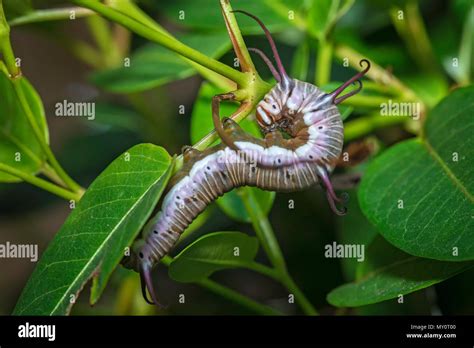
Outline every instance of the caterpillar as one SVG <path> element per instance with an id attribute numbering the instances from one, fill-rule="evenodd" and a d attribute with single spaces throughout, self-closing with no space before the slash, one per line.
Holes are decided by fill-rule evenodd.
<path id="1" fill-rule="evenodd" d="M 342 204 L 345 197 L 338 197 L 334 191 L 329 176 L 342 151 L 343 143 L 343 123 L 336 105 L 361 90 L 362 84 L 359 79 L 366 74 L 371 64 L 366 60 L 361 60 L 367 67 L 329 94 L 309 83 L 290 78 L 285 70 L 272 37 L 265 25 L 255 16 L 245 11 L 235 10 L 256 20 L 264 31 L 276 62 L 277 70 L 263 52 L 254 48 L 250 50 L 260 55 L 278 82 L 256 106 L 256 120 L 265 137 L 261 139 L 252 137 L 230 118 L 219 119 L 219 105 L 221 101 L 234 99 L 233 93 L 217 95 L 212 100 L 212 115 L 215 128 L 223 142 L 202 152 L 189 146 L 183 148 L 184 165 L 171 179 L 159 213 L 146 224 L 139 239 L 132 246 L 130 256 L 125 257 L 122 262 L 124 266 L 140 273 L 143 296 L 147 302 L 159 305 L 151 279 L 151 269 L 172 249 L 187 226 L 216 198 L 237 187 L 250 186 L 277 192 L 291 192 L 303 190 L 319 183 L 324 189 L 331 209 L 338 215 L 345 215 L 346 208 L 339 209 L 337 204 Z M 342 96 L 339 95 L 353 82 L 358 82 L 358 88 Z M 148 301 L 146 289 L 153 299 Z M 287 133 L 288 137 L 284 137 L 281 132 Z"/>

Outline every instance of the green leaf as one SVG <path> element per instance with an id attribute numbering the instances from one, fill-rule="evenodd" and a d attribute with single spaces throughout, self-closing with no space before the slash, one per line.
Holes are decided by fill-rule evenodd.
<path id="1" fill-rule="evenodd" d="M 203 236 L 191 244 L 175 257 L 169 268 L 169 274 L 172 279 L 181 282 L 195 282 L 206 278 L 216 271 L 231 268 L 245 267 L 253 262 L 258 250 L 258 239 L 239 232 L 215 232 Z"/>
<path id="2" fill-rule="evenodd" d="M 94 83 L 100 87 L 112 92 L 121 93 L 126 93 L 137 92 L 153 88 L 169 82 L 189 77 L 195 74 L 195 69 L 190 66 L 185 60 L 181 59 L 179 55 L 163 47 L 153 44 L 147 44 L 136 51 L 130 59 L 130 65 L 94 73 L 91 78 Z M 218 58 L 224 54 L 230 47 L 230 41 L 225 33 L 215 33 L 211 34 L 184 34 L 179 36 L 178 39 L 189 46 L 198 50 L 207 56 Z"/>
<path id="3" fill-rule="evenodd" d="M 392 246 L 379 236 L 368 248 L 365 262 L 359 265 L 357 281 L 340 286 L 329 293 L 327 297 L 328 302 L 337 307 L 356 307 L 375 303 L 387 300 L 425 288 L 449 278 L 474 266 L 474 262 L 450 262 L 433 260 L 411 256 Z"/>
<path id="4" fill-rule="evenodd" d="M 359 200 L 363 212 L 389 242 L 408 253 L 413 255 L 441 260 L 461 261 L 474 259 L 474 136 L 474 123 L 472 117 L 474 113 L 474 86 L 456 90 L 434 108 L 424 124 L 423 138 L 405 141 L 392 147 L 372 162 L 368 167 L 359 189 Z"/>
<path id="5" fill-rule="evenodd" d="M 36 174 L 41 168 L 45 161 L 45 156 L 38 141 L 36 140 L 31 127 L 18 99 L 11 81 L 4 73 L 0 71 L 0 162 L 11 166 L 28 174 Z M 20 87 L 23 91 L 27 101 L 38 125 L 44 136 L 46 142 L 49 142 L 49 138 L 44 109 L 40 97 L 26 78 L 22 77 L 20 83 Z M 0 172 L 0 182 L 17 182 L 21 180 L 16 177 Z"/>
<path id="6" fill-rule="evenodd" d="M 94 305 L 102 292 L 112 272 L 123 256 L 125 248 L 131 244 L 153 210 L 166 185 L 172 170 L 171 159 L 166 150 L 151 144 L 141 144 L 135 146 L 115 160 L 96 178 L 47 248 L 22 293 L 14 311 L 14 315 L 60 315 L 68 313 L 72 305 L 70 301 L 72 297 L 76 298 L 89 279 L 93 279 L 90 302 Z"/>
<path id="7" fill-rule="evenodd" d="M 214 129 L 211 113 L 211 102 L 213 96 L 223 92 L 215 87 L 208 83 L 203 83 L 200 89 L 192 111 L 191 126 L 191 139 L 193 144 Z M 230 217 L 238 221 L 247 222 L 251 222 L 250 216 L 248 216 L 241 198 L 238 193 L 241 188 L 227 193 L 224 196 L 217 199 L 218 206 Z M 274 201 L 275 193 L 261 190 L 257 188 L 249 188 L 255 195 L 265 213 L 270 211 Z M 249 116 L 239 124 L 247 132 L 256 137 L 261 137 L 261 134 L 255 121 Z M 220 117 L 229 116 L 238 108 L 237 104 L 226 102 L 220 104 Z"/>
<path id="8" fill-rule="evenodd" d="M 168 19 L 182 26 L 195 30 L 197 29 L 213 31 L 225 31 L 225 25 L 220 8 L 219 3 L 213 0 L 202 0 L 198 1 L 192 0 L 177 0 L 173 1 L 161 1 L 157 3 L 158 9 L 164 12 Z M 240 0 L 236 3 L 232 4 L 234 10 L 241 9 L 249 12 L 260 18 L 271 32 L 280 31 L 291 27 L 290 21 L 282 19 L 281 15 L 276 13 L 265 1 L 244 0 Z M 236 14 L 239 26 L 242 32 L 246 34 L 263 34 L 259 25 L 253 20 L 242 14 Z M 282 3 L 290 10 L 297 12 L 300 10 L 303 4 L 300 0 L 283 0 Z"/>

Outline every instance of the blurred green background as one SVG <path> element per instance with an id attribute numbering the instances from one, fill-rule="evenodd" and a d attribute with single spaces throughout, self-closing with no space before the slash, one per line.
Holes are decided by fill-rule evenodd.
<path id="1" fill-rule="evenodd" d="M 179 153 L 182 146 L 196 141 L 199 137 L 191 138 L 191 118 L 203 79 L 167 51 L 104 21 L 78 19 L 16 25 L 12 27 L 12 42 L 16 55 L 21 58 L 21 68 L 43 99 L 49 126 L 52 148 L 69 174 L 85 187 L 116 157 L 136 143 L 150 142 L 163 146 L 172 154 Z M 404 305 L 393 300 L 349 310 L 337 310 L 326 302 L 326 293 L 353 278 L 350 261 L 324 258 L 324 246 L 347 237 L 348 233 L 366 233 L 371 228 L 359 213 L 354 191 L 351 200 L 352 218 L 342 223 L 332 214 L 321 191 L 316 188 L 299 193 L 278 194 L 269 216 L 288 265 L 289 271 L 312 303 L 324 314 L 474 314 L 474 271 L 469 271 L 430 288 L 406 295 Z M 417 48 L 397 31 L 390 16 L 393 6 L 404 6 L 404 1 L 357 0 L 347 14 L 340 19 L 331 34 L 338 43 L 351 47 L 390 71 L 412 88 L 426 95 L 425 103 L 431 107 L 462 79 L 449 69 L 450 60 L 458 54 L 469 1 L 419 1 L 419 9 L 432 45 L 434 61 L 427 57 L 422 70 L 416 62 Z M 70 211 L 68 202 L 27 184 L 0 184 L 0 242 L 38 244 L 41 254 L 65 220 Z M 201 51 L 205 51 L 229 65 L 234 65 L 234 54 L 227 36 L 217 0 L 195 1 L 144 1 L 137 1 L 141 8 L 168 30 Z M 317 42 L 306 32 L 281 17 L 269 2 L 233 0 L 234 9 L 244 9 L 261 17 L 274 35 L 285 67 L 300 78 L 314 83 Z M 160 314 L 252 314 L 196 285 L 182 284 L 170 280 L 164 267 L 157 267 L 158 291 L 163 302 L 171 306 Z M 92 308 L 87 303 L 88 286 L 71 314 L 150 314 L 158 312 L 142 300 L 137 275 L 118 267 L 99 304 Z M 214 279 L 248 296 L 288 312 L 298 313 L 297 307 L 288 305 L 286 291 L 272 280 L 246 270 L 230 270 L 214 274 Z M 35 265 L 27 260 L 1 259 L 0 264 L 0 314 L 9 314 Z M 208 211 L 204 223 L 189 240 L 208 232 L 232 230 L 253 234 L 251 226 L 230 218 L 214 204 Z M 96 101 L 96 119 L 54 117 L 55 103 L 64 101 Z M 36 9 L 69 6 L 65 1 L 4 1 L 5 11 L 11 21 L 21 17 L 30 5 Z M 237 17 L 248 47 L 258 47 L 269 53 L 268 45 L 259 28 L 247 18 Z M 382 148 L 411 136 L 413 132 L 400 124 L 373 131 Z M 342 81 L 354 74 L 332 58 L 331 81 Z M 118 44 L 112 49 L 94 35 L 96 28 L 105 25 Z M 311 1 L 282 1 L 289 8 L 299 12 L 311 6 Z M 370 111 L 372 106 L 358 105 L 350 117 L 356 119 Z M 254 61 L 261 76 L 271 81 L 271 75 L 259 58 Z M 200 98 L 201 112 L 210 114 L 210 99 Z M 177 304 L 176 296 L 186 293 L 186 305 Z M 121 67 L 125 57 L 131 57 L 132 68 Z M 99 47 L 90 55 L 86 47 Z M 288 207 L 290 199 L 294 201 L 294 210 Z M 182 9 L 186 17 L 180 19 Z M 173 254 L 187 244 L 187 240 Z"/>

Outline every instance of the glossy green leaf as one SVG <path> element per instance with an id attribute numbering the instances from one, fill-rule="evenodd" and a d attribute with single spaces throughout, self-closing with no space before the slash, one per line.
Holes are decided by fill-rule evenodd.
<path id="1" fill-rule="evenodd" d="M 379 236 L 368 248 L 365 258 L 365 262 L 359 265 L 358 276 L 355 282 L 343 285 L 330 292 L 327 297 L 328 302 L 337 307 L 356 307 L 375 303 L 395 298 L 433 285 L 451 277 L 474 266 L 474 262 L 455 262 L 439 261 L 412 256 L 392 246 Z"/>
<path id="2" fill-rule="evenodd" d="M 203 236 L 191 244 L 175 257 L 169 268 L 169 274 L 172 279 L 181 282 L 194 282 L 206 278 L 216 271 L 231 268 L 245 267 L 249 264 L 253 262 L 258 250 L 258 239 L 239 232 L 215 232 Z"/>
<path id="3" fill-rule="evenodd" d="M 177 24 L 192 29 L 213 30 L 225 31 L 225 24 L 222 15 L 219 3 L 213 0 L 177 0 L 173 1 L 162 1 L 157 4 L 158 9 L 164 12 L 167 18 Z M 291 21 L 283 19 L 281 14 L 274 10 L 272 5 L 275 1 L 266 1 L 240 0 L 232 5 L 234 10 L 240 9 L 252 13 L 261 19 L 271 32 L 284 30 L 291 26 Z M 262 30 L 255 21 L 242 14 L 235 14 L 240 28 L 245 34 L 262 34 Z M 298 12 L 304 4 L 299 0 L 280 0 L 284 6 L 293 11 Z"/>
<path id="4" fill-rule="evenodd" d="M 208 83 L 203 83 L 199 92 L 192 112 L 191 127 L 191 135 L 192 143 L 196 142 L 214 129 L 211 113 L 211 102 L 213 96 L 223 92 Z M 238 193 L 241 188 L 227 193 L 224 196 L 217 199 L 218 206 L 230 217 L 238 221 L 246 222 L 250 222 L 251 220 L 246 211 L 240 195 Z M 264 191 L 257 188 L 250 188 L 261 205 L 264 212 L 267 213 L 271 210 L 275 196 L 275 192 Z M 239 124 L 245 131 L 256 137 L 261 137 L 261 134 L 255 121 L 250 116 Z M 230 116 L 237 108 L 237 104 L 226 102 L 222 102 L 220 106 L 220 117 Z"/>
<path id="5" fill-rule="evenodd" d="M 141 144 L 133 147 L 111 163 L 93 182 L 44 253 L 22 293 L 14 311 L 15 315 L 60 315 L 67 314 L 72 306 L 71 299 L 76 298 L 87 282 L 92 278 L 91 303 L 97 302 L 112 272 L 123 256 L 125 248 L 131 244 L 151 213 L 164 189 L 172 170 L 171 159 L 167 152 L 160 147 L 149 144 Z"/>
<path id="6" fill-rule="evenodd" d="M 474 136 L 474 124 L 472 116 L 474 112 L 474 87 L 467 87 L 454 91 L 432 110 L 424 125 L 424 138 L 405 141 L 392 147 L 372 162 L 368 167 L 359 189 L 359 200 L 363 212 L 389 242 L 408 253 L 413 255 L 441 260 L 461 261 L 474 259 Z"/>
<path id="7" fill-rule="evenodd" d="M 41 149 L 39 142 L 35 138 L 33 131 L 23 110 L 10 80 L 1 70 L 0 73 L 0 162 L 9 165 L 26 173 L 31 174 L 36 174 L 44 164 L 45 156 Z M 26 78 L 21 78 L 20 87 L 23 91 L 37 123 L 44 136 L 45 141 L 49 142 L 48 130 L 43 105 L 39 96 L 35 90 Z M 8 174 L 0 172 L 0 182 L 16 182 L 21 180 Z"/>
<path id="8" fill-rule="evenodd" d="M 121 67 L 94 73 L 91 78 L 94 83 L 100 87 L 112 92 L 121 93 L 126 93 L 137 92 L 153 88 L 172 81 L 186 78 L 193 75 L 196 71 L 185 60 L 181 59 L 179 55 L 163 47 L 153 44 L 147 44 L 136 51 L 130 59 L 129 66 L 125 66 Z M 226 52 L 230 47 L 230 41 L 225 33 L 214 33 L 212 34 L 185 34 L 178 36 L 178 39 L 184 43 L 210 57 L 218 58 Z"/>

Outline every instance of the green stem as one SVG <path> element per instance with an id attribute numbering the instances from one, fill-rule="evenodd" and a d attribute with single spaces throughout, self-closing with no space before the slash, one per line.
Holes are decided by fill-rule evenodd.
<path id="1" fill-rule="evenodd" d="M 0 171 L 4 172 L 19 178 L 31 184 L 65 199 L 79 201 L 81 197 L 81 194 L 69 191 L 61 187 L 51 183 L 45 180 L 21 171 L 15 168 L 2 163 L 0 163 Z"/>
<path id="2" fill-rule="evenodd" d="M 318 49 L 317 54 L 315 74 L 315 82 L 317 86 L 322 86 L 328 83 L 330 79 L 332 59 L 333 47 L 331 42 L 326 40 L 320 40 L 318 44 Z"/>
<path id="3" fill-rule="evenodd" d="M 51 149 L 47 143 L 37 123 L 25 96 L 22 86 L 20 85 L 21 77 L 12 80 L 14 89 L 20 102 L 22 108 L 27 118 L 35 136 L 52 167 L 58 175 L 71 190 L 76 193 L 81 194 L 84 190 L 66 173 L 57 160 Z"/>
<path id="4" fill-rule="evenodd" d="M 295 298 L 305 313 L 305 314 L 314 316 L 319 314 L 312 305 L 301 290 L 299 288 L 287 272 L 280 280 Z"/>
<path id="5" fill-rule="evenodd" d="M 420 101 L 421 99 L 416 95 L 414 91 L 409 88 L 385 69 L 371 61 L 371 67 L 367 74 L 367 76 L 379 84 L 386 86 L 390 86 L 392 90 L 397 90 L 402 98 L 407 101 Z M 346 45 L 337 45 L 334 50 L 334 53 L 337 58 L 341 60 L 348 59 L 350 65 L 357 69 L 361 69 L 359 62 L 366 57 Z"/>
<path id="6" fill-rule="evenodd" d="M 260 263 L 255 262 L 251 262 L 251 263 L 245 265 L 245 267 L 253 271 L 264 275 L 275 280 L 280 281 L 280 276 L 276 269 L 274 269 Z"/>
<path id="7" fill-rule="evenodd" d="M 86 21 L 88 25 L 90 34 L 92 35 L 97 46 L 101 53 L 102 68 L 113 67 L 119 64 L 120 58 L 120 54 L 114 40 L 112 35 L 111 30 L 108 25 L 108 22 L 98 15 L 87 17 Z"/>
<path id="8" fill-rule="evenodd" d="M 269 315 L 273 316 L 278 315 L 282 315 L 282 313 L 268 306 L 259 303 L 239 293 L 220 284 L 215 282 L 208 279 L 205 279 L 198 282 L 198 284 L 225 298 L 226 298 L 251 310 L 258 314 L 263 315 Z"/>
<path id="9" fill-rule="evenodd" d="M 21 74 L 21 72 L 19 68 L 16 64 L 15 56 L 13 52 L 10 40 L 10 29 L 8 24 L 4 13 L 3 8 L 2 0 L 0 0 L 0 53 L 2 53 L 6 66 L 11 78 L 15 78 Z"/>
<path id="10" fill-rule="evenodd" d="M 233 290 L 215 282 L 209 279 L 204 279 L 197 282 L 197 284 L 212 291 L 213 292 L 225 298 L 241 305 L 246 308 L 253 311 L 258 314 L 265 315 L 282 315 L 282 313 L 268 306 L 259 303 Z M 168 268 L 173 260 L 173 258 L 169 256 L 165 256 L 161 261 Z M 249 267 L 253 267 L 256 265 L 252 265 Z M 266 266 L 260 265 L 264 267 Z"/>
<path id="11" fill-rule="evenodd" d="M 8 70 L 12 83 L 14 89 L 24 113 L 26 116 L 36 138 L 51 165 L 57 174 L 72 191 L 78 194 L 82 194 L 83 190 L 62 168 L 47 143 L 43 133 L 36 122 L 35 118 L 28 103 L 21 84 L 22 80 L 21 72 L 16 65 L 14 56 L 10 41 L 9 34 L 10 30 L 5 18 L 3 10 L 2 1 L 0 0 L 0 48 Z"/>
<path id="12" fill-rule="evenodd" d="M 158 43 L 163 46 L 224 76 L 228 78 L 242 86 L 248 85 L 250 79 L 247 75 L 232 68 L 214 59 L 210 58 L 196 50 L 184 44 L 168 35 L 153 29 L 151 27 L 141 23 L 97 1 L 77 0 L 73 0 L 74 3 L 80 6 L 91 9 L 104 17 L 121 25 L 151 41 Z"/>
<path id="13" fill-rule="evenodd" d="M 75 57 L 96 70 L 102 67 L 101 62 L 101 55 L 99 51 L 94 47 L 88 43 L 80 40 L 75 40 L 70 37 L 63 36 L 62 33 L 57 33 L 53 36 L 50 37 L 61 45 Z"/>
<path id="14" fill-rule="evenodd" d="M 266 215 L 262 210 L 249 188 L 243 188 L 238 191 L 245 206 L 246 210 L 250 217 L 257 236 L 261 242 L 263 248 L 270 260 L 273 266 L 281 273 L 286 273 L 286 266 L 284 258 L 271 226 Z"/>
<path id="15" fill-rule="evenodd" d="M 380 108 L 380 105 L 387 102 L 390 99 L 394 102 L 405 102 L 405 100 L 400 98 L 389 98 L 385 96 L 366 95 L 360 94 L 356 94 L 344 102 L 344 105 L 357 107 Z"/>
<path id="16" fill-rule="evenodd" d="M 201 139 L 195 144 L 192 146 L 195 148 L 202 151 L 214 143 L 214 141 L 218 139 L 218 135 L 215 130 L 213 130 Z M 244 107 L 230 117 L 236 122 L 239 123 L 249 115 L 252 110 L 256 102 L 254 103 L 248 103 L 244 105 Z M 178 155 L 175 164 L 175 171 L 179 170 L 183 164 L 183 155 Z"/>
<path id="17" fill-rule="evenodd" d="M 69 20 L 73 10 L 75 18 L 87 17 L 95 13 L 87 9 L 82 8 L 78 7 L 70 7 L 68 8 L 54 9 L 36 10 L 30 13 L 12 19 L 9 23 L 10 26 L 14 26 L 40 22 L 60 20 Z"/>
<path id="18" fill-rule="evenodd" d="M 344 130 L 344 136 L 345 140 L 349 141 L 363 136 L 372 132 L 377 129 L 407 122 L 411 118 L 404 116 L 382 116 L 378 113 L 353 120 L 345 123 Z"/>
<path id="19" fill-rule="evenodd" d="M 255 67 L 249 53 L 234 15 L 229 0 L 220 0 L 221 9 L 228 32 L 236 54 L 243 72 L 255 72 Z"/>
<path id="20" fill-rule="evenodd" d="M 64 182 L 58 175 L 54 169 L 46 162 L 45 162 L 40 172 L 55 183 L 63 187 L 65 187 L 67 186 Z"/>
<path id="21" fill-rule="evenodd" d="M 275 269 L 270 272 L 266 269 L 268 267 L 258 264 L 252 265 L 255 267 L 258 265 L 257 271 L 278 280 L 294 295 L 296 300 L 305 314 L 310 315 L 315 315 L 319 314 L 295 283 L 289 274 L 281 251 L 268 218 L 264 213 L 249 188 L 245 188 L 238 191 L 242 198 L 243 202 L 247 212 L 251 218 L 254 229 L 258 238 Z"/>
<path id="22" fill-rule="evenodd" d="M 404 14 L 402 18 L 399 17 L 399 13 L 402 9 L 398 7 L 393 7 L 390 11 L 392 22 L 399 35 L 405 42 L 412 57 L 420 68 L 428 72 L 437 71 L 438 65 L 429 40 L 419 9 L 417 1 L 408 1 L 405 5 L 404 10 Z"/>

